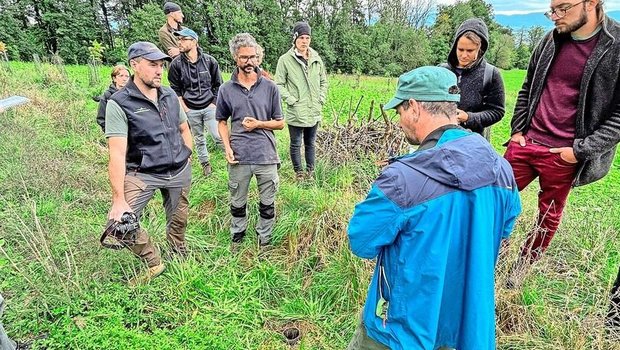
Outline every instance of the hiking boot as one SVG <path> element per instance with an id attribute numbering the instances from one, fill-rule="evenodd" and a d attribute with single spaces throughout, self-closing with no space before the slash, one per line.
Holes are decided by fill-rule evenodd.
<path id="1" fill-rule="evenodd" d="M 297 171 L 295 177 L 296 181 L 301 182 L 305 180 L 305 173 L 302 171 Z"/>
<path id="2" fill-rule="evenodd" d="M 133 287 L 139 284 L 145 284 L 149 282 L 154 278 L 160 275 L 165 269 L 165 265 L 161 262 L 160 264 L 149 268 L 145 271 L 137 275 L 128 281 L 128 285 Z"/>
<path id="3" fill-rule="evenodd" d="M 207 177 L 212 173 L 212 168 L 209 162 L 204 162 L 206 163 L 202 163 L 202 168 L 203 174 L 206 178 Z"/>
<path id="4" fill-rule="evenodd" d="M 243 232 L 234 233 L 232 237 L 232 242 L 235 243 L 241 243 L 245 235 L 245 231 L 241 231 Z"/>
<path id="5" fill-rule="evenodd" d="M 312 181 L 314 180 L 314 171 L 312 170 L 308 170 L 306 174 L 306 178 Z"/>

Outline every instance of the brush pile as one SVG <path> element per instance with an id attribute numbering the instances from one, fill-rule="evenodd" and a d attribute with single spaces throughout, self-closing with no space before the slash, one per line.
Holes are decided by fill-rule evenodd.
<path id="1" fill-rule="evenodd" d="M 339 122 L 339 113 L 334 112 L 333 123 L 325 126 L 317 132 L 316 146 L 321 157 L 334 165 L 342 165 L 353 161 L 366 160 L 370 159 L 376 161 L 406 153 L 408 146 L 398 124 L 390 119 L 383 109 L 383 105 L 379 105 L 381 114 L 373 118 L 374 99 L 371 103 L 370 111 L 367 116 L 358 117 L 357 110 L 362 99 L 361 97 L 353 113 L 348 114 L 345 122 Z"/>

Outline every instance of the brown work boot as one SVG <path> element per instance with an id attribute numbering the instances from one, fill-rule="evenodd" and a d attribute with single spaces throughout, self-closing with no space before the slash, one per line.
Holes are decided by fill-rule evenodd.
<path id="1" fill-rule="evenodd" d="M 203 174 L 206 178 L 207 177 L 212 173 L 212 168 L 209 162 L 204 162 L 206 163 L 202 163 L 202 166 Z"/>
<path id="2" fill-rule="evenodd" d="M 297 182 L 303 182 L 305 179 L 305 173 L 302 171 L 297 171 L 295 177 Z"/>
<path id="3" fill-rule="evenodd" d="M 154 278 L 160 275 L 165 269 L 164 263 L 160 263 L 160 264 L 149 268 L 145 271 L 137 275 L 128 281 L 128 285 L 132 287 L 141 284 L 145 284 L 150 282 Z"/>

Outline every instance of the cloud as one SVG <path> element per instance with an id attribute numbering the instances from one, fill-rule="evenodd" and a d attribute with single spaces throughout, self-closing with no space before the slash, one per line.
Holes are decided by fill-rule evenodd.
<path id="1" fill-rule="evenodd" d="M 541 1 L 503 0 L 492 0 L 488 2 L 493 6 L 495 14 L 502 14 L 506 15 L 519 14 L 524 14 L 537 12 L 541 14 L 548 10 L 550 1 Z M 605 8 L 607 11 L 620 10 L 620 1 L 605 1 Z M 457 0 L 437 0 L 437 4 L 454 4 Z"/>

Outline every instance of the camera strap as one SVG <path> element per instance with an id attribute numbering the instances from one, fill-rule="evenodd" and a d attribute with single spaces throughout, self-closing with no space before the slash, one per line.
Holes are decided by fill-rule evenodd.
<path id="1" fill-rule="evenodd" d="M 103 247 L 116 250 L 120 250 L 129 246 L 122 241 L 118 239 L 114 234 L 117 227 L 120 223 L 115 221 L 111 219 L 108 222 L 105 229 L 100 238 L 100 242 Z M 106 242 L 106 238 L 111 236 L 113 241 L 117 242 L 119 243 L 114 243 Z"/>

